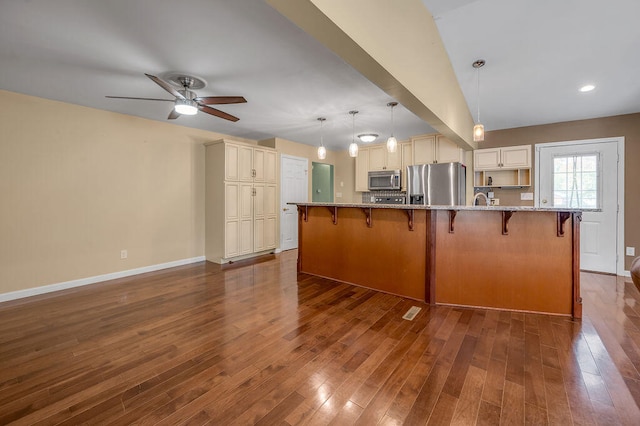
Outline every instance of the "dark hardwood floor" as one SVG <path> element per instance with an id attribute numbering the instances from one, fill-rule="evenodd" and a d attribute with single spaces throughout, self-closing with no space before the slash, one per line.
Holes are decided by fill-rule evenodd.
<path id="1" fill-rule="evenodd" d="M 583 321 L 543 315 L 425 305 L 401 298 L 309 276 L 296 276 L 296 252 L 291 250 L 265 262 L 224 269 L 209 263 L 190 265 L 52 294 L 0 304 L 0 424 L 147 424 L 240 425 L 351 424 L 568 425 L 572 424 L 639 425 L 640 417 L 640 294 L 628 278 L 582 273 Z M 414 304 L 423 308 L 413 321 L 402 320 L 402 315 Z"/>

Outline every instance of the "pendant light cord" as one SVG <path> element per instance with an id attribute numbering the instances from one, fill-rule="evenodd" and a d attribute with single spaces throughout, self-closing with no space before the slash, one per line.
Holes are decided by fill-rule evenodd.
<path id="1" fill-rule="evenodd" d="M 481 123 L 480 118 L 480 67 L 478 67 L 477 70 L 478 70 L 477 79 L 477 117 L 478 123 Z"/>
<path id="2" fill-rule="evenodd" d="M 391 134 L 392 138 L 394 134 L 394 116 L 393 112 L 394 108 L 395 105 L 392 105 L 391 108 Z"/>
<path id="3" fill-rule="evenodd" d="M 354 110 L 350 111 L 348 113 L 352 115 L 352 144 L 355 144 L 355 115 L 360 111 Z"/>

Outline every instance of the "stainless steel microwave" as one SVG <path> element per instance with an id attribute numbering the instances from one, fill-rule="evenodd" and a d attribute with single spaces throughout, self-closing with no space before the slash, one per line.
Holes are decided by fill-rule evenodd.
<path id="1" fill-rule="evenodd" d="M 370 191 L 381 190 L 401 190 L 401 170 L 382 170 L 380 171 L 372 171 L 368 172 L 368 188 Z"/>

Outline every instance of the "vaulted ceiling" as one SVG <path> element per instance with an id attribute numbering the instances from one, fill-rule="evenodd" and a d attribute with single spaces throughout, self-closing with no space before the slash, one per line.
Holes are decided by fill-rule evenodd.
<path id="1" fill-rule="evenodd" d="M 209 84 L 197 92 L 199 96 L 242 95 L 248 103 L 218 107 L 241 119 L 234 123 L 204 114 L 179 117 L 174 123 L 251 139 L 278 137 L 313 145 L 318 144 L 320 129 L 317 117 L 325 116 L 324 139 L 329 149 L 346 149 L 353 135 L 352 119 L 347 111 L 360 110 L 355 119 L 355 133 L 378 132 L 380 141 L 385 140 L 391 129 L 388 102 L 395 100 L 322 45 L 261 0 L 184 0 L 179 2 L 163 0 L 112 0 L 108 1 L 62 0 L 19 0 L 0 2 L 0 89 L 162 121 L 166 120 L 172 105 L 167 102 L 107 99 L 105 95 L 171 99 L 170 95 L 144 76 L 144 72 L 160 76 L 177 71 L 199 76 Z M 488 130 L 629 113 L 640 111 L 640 58 L 638 54 L 640 3 L 636 0 L 610 0 L 605 6 L 597 0 L 536 1 L 490 0 L 421 0 L 434 17 L 469 108 L 475 118 L 477 103 L 477 71 L 470 66 L 475 59 L 484 58 L 488 63 L 480 72 L 481 119 Z M 394 134 L 400 139 L 434 130 L 426 123 L 401 105 L 394 110 Z M 578 88 L 587 82 L 597 85 L 594 91 L 580 94 Z M 371 24 L 382 31 L 395 31 L 381 22 Z"/>

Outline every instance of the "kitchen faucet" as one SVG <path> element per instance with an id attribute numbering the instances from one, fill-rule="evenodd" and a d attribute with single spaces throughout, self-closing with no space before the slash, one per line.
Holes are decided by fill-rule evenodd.
<path id="1" fill-rule="evenodd" d="M 476 205 L 476 202 L 479 200 L 477 199 L 481 196 L 484 197 L 485 201 L 487 206 L 490 206 L 490 202 L 487 196 L 482 192 L 479 192 L 475 194 L 472 205 Z"/>

